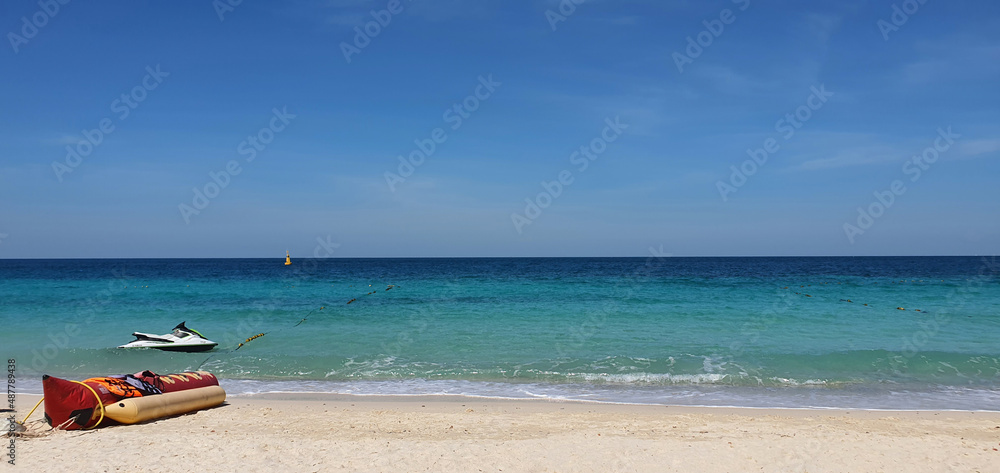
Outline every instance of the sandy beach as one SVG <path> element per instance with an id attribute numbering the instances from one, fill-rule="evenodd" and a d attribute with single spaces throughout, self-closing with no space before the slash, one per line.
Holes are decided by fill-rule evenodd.
<path id="1" fill-rule="evenodd" d="M 456 397 L 372 397 L 308 394 L 275 394 L 232 398 L 218 408 L 131 426 L 111 426 L 85 432 L 50 431 L 41 419 L 41 407 L 29 420 L 29 435 L 16 441 L 16 468 L 31 471 L 275 471 L 476 471 L 495 472 L 627 471 L 830 472 L 839 471 L 898 472 L 1000 472 L 1000 412 L 788 410 L 625 405 L 567 402 L 499 400 Z M 19 418 L 37 401 L 38 396 L 18 396 Z"/>

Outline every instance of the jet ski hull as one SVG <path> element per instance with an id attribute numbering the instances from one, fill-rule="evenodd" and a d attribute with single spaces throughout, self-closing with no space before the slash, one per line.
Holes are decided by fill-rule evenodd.
<path id="1" fill-rule="evenodd" d="M 215 348 L 218 344 L 206 344 L 204 345 L 195 345 L 183 346 L 175 345 L 160 347 L 155 347 L 153 348 L 165 351 L 178 352 L 202 352 L 209 351 Z"/>
<path id="2" fill-rule="evenodd" d="M 203 352 L 212 350 L 219 344 L 215 343 L 212 343 L 210 344 L 180 345 L 178 344 L 150 345 L 135 345 L 131 344 L 123 345 L 117 348 L 127 348 L 131 349 L 140 348 L 147 348 L 173 352 Z"/>

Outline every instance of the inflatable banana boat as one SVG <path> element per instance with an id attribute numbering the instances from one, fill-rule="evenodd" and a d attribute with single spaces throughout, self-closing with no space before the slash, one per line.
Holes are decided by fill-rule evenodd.
<path id="1" fill-rule="evenodd" d="M 204 371 L 165 375 L 157 375 L 148 370 L 136 374 L 91 378 L 81 382 L 61 379 L 45 375 L 42 380 L 43 387 L 45 419 L 50 426 L 66 430 L 91 429 L 109 421 L 125 424 L 132 424 L 158 418 L 185 413 L 216 406 L 225 402 L 226 395 L 215 376 Z"/>

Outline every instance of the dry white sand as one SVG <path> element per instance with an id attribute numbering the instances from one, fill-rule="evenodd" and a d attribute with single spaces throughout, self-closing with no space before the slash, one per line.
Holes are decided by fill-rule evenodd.
<path id="1" fill-rule="evenodd" d="M 535 401 L 505 401 L 468 398 L 395 398 L 292 394 L 230 398 L 225 406 L 137 425 L 103 427 L 90 431 L 48 431 L 44 423 L 28 421 L 31 436 L 16 441 L 16 468 L 31 471 L 112 471 L 135 472 L 239 471 L 298 472 L 318 471 L 450 472 L 576 472 L 697 472 L 1000 472 L 1000 412 L 912 412 L 742 409 L 617 405 Z M 23 416 L 39 397 L 21 396 L 17 401 Z M 41 407 L 31 418 L 40 419 Z"/>

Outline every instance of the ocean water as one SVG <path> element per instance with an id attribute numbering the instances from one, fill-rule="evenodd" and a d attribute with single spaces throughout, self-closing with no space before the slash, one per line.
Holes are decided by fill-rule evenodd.
<path id="1" fill-rule="evenodd" d="M 200 368 L 217 373 L 230 395 L 286 391 L 389 395 L 455 394 L 504 398 L 537 398 L 656 404 L 897 409 L 953 409 L 1000 410 L 1000 269 L 994 257 L 647 258 L 297 259 L 287 268 L 281 259 L 0 260 L 0 356 L 16 359 L 18 392 L 39 392 L 42 373 L 74 379 L 146 370 L 167 373 Z M 221 345 L 208 353 L 175 353 L 114 348 L 132 340 L 131 332 L 166 333 L 182 320 Z M 241 341 L 265 333 L 234 351 Z"/>

